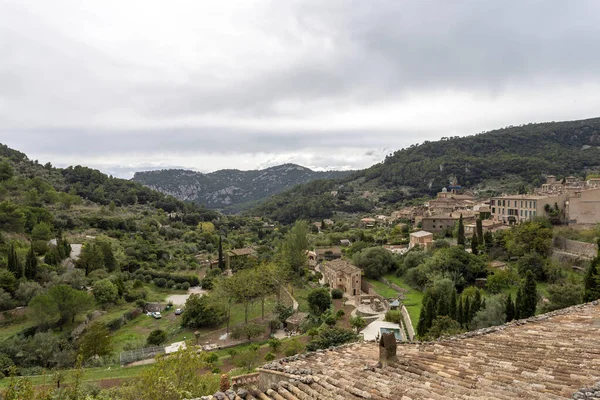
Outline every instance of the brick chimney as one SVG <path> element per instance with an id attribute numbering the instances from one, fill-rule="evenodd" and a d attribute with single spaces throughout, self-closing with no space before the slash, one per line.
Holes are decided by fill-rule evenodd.
<path id="1" fill-rule="evenodd" d="M 379 363 L 382 368 L 387 366 L 393 363 L 397 362 L 397 357 L 396 353 L 397 347 L 395 335 L 392 333 L 383 333 L 379 341 Z"/>

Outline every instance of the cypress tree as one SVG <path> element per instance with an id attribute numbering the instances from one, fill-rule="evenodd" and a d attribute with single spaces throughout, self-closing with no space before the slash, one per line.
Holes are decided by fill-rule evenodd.
<path id="1" fill-rule="evenodd" d="M 471 246 L 472 254 L 477 255 L 478 253 L 478 238 L 475 232 L 473 232 L 473 235 L 471 241 Z"/>
<path id="2" fill-rule="evenodd" d="M 486 231 L 484 234 L 483 239 L 484 237 L 484 242 L 486 249 L 490 249 L 492 247 L 493 243 L 493 236 L 491 232 L 492 231 Z"/>
<path id="3" fill-rule="evenodd" d="M 522 318 L 521 311 L 523 300 L 522 302 L 523 293 L 522 295 L 522 290 L 520 287 L 517 292 L 517 293 L 514 305 L 514 319 L 518 320 Z"/>
<path id="4" fill-rule="evenodd" d="M 428 314 L 429 308 L 430 310 L 429 304 L 432 300 L 427 296 L 423 301 L 423 305 L 419 316 L 419 320 L 417 326 L 417 335 L 422 338 L 426 335 L 429 328 L 427 325 L 427 321 L 430 320 Z"/>
<path id="5" fill-rule="evenodd" d="M 464 246 L 465 244 L 465 239 L 464 226 L 462 213 L 461 213 L 459 218 L 458 225 L 457 240 L 457 244 L 460 245 Z"/>
<path id="6" fill-rule="evenodd" d="M 440 296 L 438 300 L 436 310 L 437 308 L 436 316 L 446 316 L 450 315 L 449 312 L 449 306 L 448 299 L 444 296 Z"/>
<path id="7" fill-rule="evenodd" d="M 462 326 L 463 324 L 463 306 L 462 297 L 459 297 L 458 302 L 458 304 L 455 317 L 454 319 Z"/>
<path id="8" fill-rule="evenodd" d="M 464 326 L 468 326 L 471 320 L 470 313 L 470 301 L 468 297 L 466 297 L 464 302 L 463 311 L 463 324 Z"/>
<path id="9" fill-rule="evenodd" d="M 478 289 L 475 293 L 474 299 L 472 305 L 471 303 L 470 312 L 470 317 L 469 322 L 472 322 L 471 321 L 477 312 L 481 309 L 482 303 L 481 293 Z"/>
<path id="10" fill-rule="evenodd" d="M 515 307 L 510 292 L 506 300 L 505 306 L 506 322 L 509 322 L 513 320 L 515 316 Z"/>
<path id="11" fill-rule="evenodd" d="M 522 307 L 520 311 L 521 318 L 528 318 L 535 315 L 536 308 L 537 302 L 537 284 L 534 276 L 531 271 L 527 271 L 523 288 L 522 295 Z"/>
<path id="12" fill-rule="evenodd" d="M 457 320 L 456 317 L 457 307 L 456 290 L 453 290 L 451 294 L 449 308 L 449 314 L 448 314 L 452 319 Z"/>
<path id="13" fill-rule="evenodd" d="M 37 274 L 38 260 L 35 254 L 33 246 L 33 242 L 32 241 L 30 249 L 27 255 L 25 263 L 24 274 L 26 278 L 31 280 L 35 278 L 36 274 Z"/>
<path id="14" fill-rule="evenodd" d="M 14 243 L 11 243 L 8 250 L 8 270 L 12 272 L 15 278 L 19 279 L 24 275 L 23 266 L 16 252 L 15 248 Z"/>
<path id="15" fill-rule="evenodd" d="M 428 332 L 432 325 L 434 320 L 437 318 L 437 313 L 436 304 L 433 298 L 430 298 L 430 299 L 427 306 L 427 313 L 426 326 L 427 332 Z"/>
<path id="16" fill-rule="evenodd" d="M 586 272 L 584 280 L 584 291 L 583 300 L 586 302 L 594 301 L 600 298 L 600 239 L 598 239 L 598 255 L 592 261 L 589 267 Z"/>
<path id="17" fill-rule="evenodd" d="M 220 234 L 219 236 L 218 255 L 218 265 L 219 269 L 224 270 L 225 268 L 225 266 L 223 256 L 222 240 L 222 236 Z"/>
<path id="18" fill-rule="evenodd" d="M 479 244 L 483 244 L 484 240 L 484 236 L 482 224 L 482 221 L 479 217 L 476 221 L 476 231 L 479 243 Z"/>

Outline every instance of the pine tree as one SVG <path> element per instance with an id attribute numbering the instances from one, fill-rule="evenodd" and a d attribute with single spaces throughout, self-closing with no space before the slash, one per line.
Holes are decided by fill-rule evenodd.
<path id="1" fill-rule="evenodd" d="M 456 290 L 453 290 L 451 294 L 449 308 L 449 314 L 448 314 L 452 319 L 456 320 L 457 304 L 457 299 Z"/>
<path id="2" fill-rule="evenodd" d="M 460 215 L 458 224 L 457 239 L 457 244 L 460 245 L 464 246 L 465 244 L 465 237 L 464 228 L 463 217 L 461 213 Z"/>
<path id="3" fill-rule="evenodd" d="M 225 268 L 225 266 L 223 256 L 222 240 L 222 236 L 220 234 L 219 238 L 218 253 L 218 265 L 219 269 L 224 270 Z"/>
<path id="4" fill-rule="evenodd" d="M 484 240 L 484 236 L 482 224 L 482 221 L 479 217 L 476 221 L 476 231 L 479 243 L 479 244 L 483 244 Z"/>
<path id="5" fill-rule="evenodd" d="M 473 235 L 471 241 L 471 246 L 472 254 L 477 255 L 478 253 L 478 238 L 475 232 L 473 232 Z"/>
<path id="6" fill-rule="evenodd" d="M 512 296 L 509 292 L 509 294 L 506 300 L 505 306 L 506 322 L 509 322 L 513 320 L 515 315 L 515 306 L 512 300 Z"/>
<path id="7" fill-rule="evenodd" d="M 521 318 L 528 318 L 535 315 L 536 308 L 537 302 L 537 284 L 534 276 L 531 271 L 527 271 L 523 287 L 522 294 L 522 306 L 519 312 Z"/>
<path id="8" fill-rule="evenodd" d="M 584 291 L 583 300 L 586 302 L 594 301 L 595 300 L 600 299 L 600 239 L 598 239 L 598 255 L 592 261 L 586 273 L 584 280 Z"/>
<path id="9" fill-rule="evenodd" d="M 14 243 L 11 243 L 8 250 L 8 270 L 12 272 L 15 278 L 19 279 L 24 275 L 23 266 L 16 252 L 15 248 Z"/>
<path id="10" fill-rule="evenodd" d="M 30 249 L 27 255 L 25 263 L 24 274 L 26 278 L 31 280 L 35 278 L 36 274 L 37 274 L 38 260 L 33 247 L 33 243 L 32 241 Z"/>
<path id="11" fill-rule="evenodd" d="M 462 297 L 459 297 L 458 302 L 457 310 L 456 311 L 455 318 L 454 318 L 462 327 L 463 323 L 463 306 Z"/>

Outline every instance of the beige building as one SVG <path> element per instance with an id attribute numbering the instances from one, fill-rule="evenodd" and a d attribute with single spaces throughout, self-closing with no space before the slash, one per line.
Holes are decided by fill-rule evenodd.
<path id="1" fill-rule="evenodd" d="M 490 205 L 492 218 L 497 221 L 507 224 L 514 224 L 523 222 L 539 216 L 541 217 L 547 214 L 545 210 L 546 206 L 553 207 L 557 204 L 560 209 L 564 209 L 567 196 L 565 193 L 552 196 L 536 195 L 519 195 L 496 197 L 490 199 Z"/>
<path id="2" fill-rule="evenodd" d="M 600 222 L 600 188 L 592 189 L 580 191 L 570 195 L 567 201 L 567 219 L 570 224 L 595 224 Z"/>
<path id="3" fill-rule="evenodd" d="M 433 234 L 427 231 L 421 230 L 422 231 L 415 232 L 410 234 L 410 238 L 409 249 L 414 248 L 412 247 L 419 246 L 425 248 L 429 247 L 433 242 Z"/>
<path id="4" fill-rule="evenodd" d="M 354 296 L 361 294 L 361 270 L 357 267 L 345 260 L 338 259 L 336 260 L 328 261 L 323 264 L 321 268 L 325 282 L 330 287 L 340 289 L 345 293 Z"/>
<path id="5" fill-rule="evenodd" d="M 316 256 L 316 262 L 320 262 L 337 259 L 342 257 L 342 250 L 340 246 L 332 246 L 330 247 L 319 247 L 315 248 L 314 252 Z"/>
<path id="6" fill-rule="evenodd" d="M 443 231 L 447 229 L 453 229 L 455 225 L 459 220 L 461 215 L 463 216 L 463 223 L 466 224 L 471 221 L 474 221 L 476 213 L 469 211 L 465 211 L 463 212 L 457 212 L 442 214 L 435 215 L 423 217 L 421 221 L 421 226 L 423 230 L 430 232 L 438 232 Z"/>

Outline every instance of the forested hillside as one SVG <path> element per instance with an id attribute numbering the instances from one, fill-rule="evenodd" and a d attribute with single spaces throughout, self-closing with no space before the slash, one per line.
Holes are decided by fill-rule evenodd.
<path id="1" fill-rule="evenodd" d="M 313 171 L 307 168 L 293 164 L 285 164 L 260 170 L 243 171 L 228 169 L 205 174 L 195 171 L 172 169 L 155 171 L 137 172 L 132 180 L 181 200 L 189 201 L 212 208 L 231 213 L 247 208 L 255 202 L 260 201 L 293 186 L 319 179 L 332 179 L 339 178 L 349 175 L 350 171 Z"/>
<path id="2" fill-rule="evenodd" d="M 535 186 L 543 182 L 545 175 L 552 174 L 561 177 L 572 174 L 583 178 L 587 173 L 600 170 L 600 118 L 580 121 L 554 122 L 509 127 L 466 137 L 443 138 L 439 141 L 424 143 L 400 150 L 387 157 L 383 162 L 339 180 L 314 182 L 294 188 L 271 198 L 253 210 L 254 214 L 265 215 L 284 222 L 292 221 L 297 218 L 322 218 L 330 216 L 334 211 L 368 211 L 375 205 L 398 203 L 412 198 L 434 194 L 455 179 L 464 187 L 493 190 L 495 182 L 509 176 L 512 182 Z"/>

